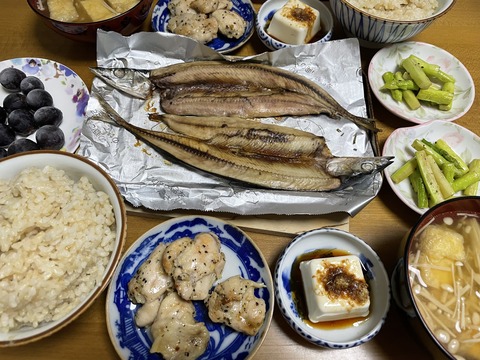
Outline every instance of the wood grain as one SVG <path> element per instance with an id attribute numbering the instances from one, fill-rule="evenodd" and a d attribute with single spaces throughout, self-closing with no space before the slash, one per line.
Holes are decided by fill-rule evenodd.
<path id="1" fill-rule="evenodd" d="M 312 346 L 291 330 L 278 311 L 275 312 L 271 328 L 263 345 L 257 353 L 254 359 L 296 359 L 300 360 L 315 359 L 398 359 L 427 359 L 431 357 L 425 345 L 413 331 L 407 317 L 392 304 L 386 323 L 378 335 L 371 341 L 361 346 L 345 350 L 327 350 Z M 11 0 L 2 0 L 0 44 L 1 59 L 20 57 L 42 57 L 63 63 L 76 71 L 90 88 L 93 78 L 88 68 L 95 65 L 96 48 L 94 44 L 80 44 L 64 38 L 47 28 L 34 14 L 25 1 Z M 102 295 L 85 314 L 61 331 L 43 340 L 24 346 L 0 349 L 0 360 L 50 359 L 119 359 L 110 341 L 105 322 L 105 294 Z M 385 182 L 378 196 L 357 215 L 349 221 L 349 230 L 375 248 L 390 274 L 397 260 L 401 239 L 419 217 L 401 202 Z M 457 57 L 469 70 L 476 84 L 480 84 L 480 62 L 478 54 L 478 46 L 480 42 L 480 2 L 476 0 L 458 0 L 451 11 L 413 39 L 439 46 Z M 247 231 L 263 252 L 272 270 L 279 254 L 294 235 L 281 235 L 255 231 Z M 378 136 L 381 148 L 390 133 L 396 128 L 414 125 L 392 115 L 374 99 L 375 116 L 382 131 Z M 162 221 L 158 218 L 131 213 L 128 218 L 128 233 L 127 246 L 131 245 L 141 234 Z M 480 103 L 477 95 L 473 106 L 469 112 L 456 122 L 480 135 Z M 242 56 L 267 51 L 255 34 L 249 43 L 234 54 Z M 365 68 L 376 50 L 362 48 L 362 60 Z M 334 38 L 342 38 L 343 34 L 337 25 Z M 143 29 L 149 31 L 148 21 Z M 258 9 L 260 3 L 254 3 Z"/>

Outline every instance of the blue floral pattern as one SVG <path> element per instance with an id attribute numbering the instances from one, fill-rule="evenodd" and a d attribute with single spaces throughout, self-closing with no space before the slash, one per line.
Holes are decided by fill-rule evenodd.
<path id="1" fill-rule="evenodd" d="M 257 335 L 249 336 L 237 332 L 226 326 L 214 323 L 209 320 L 206 308 L 202 301 L 195 301 L 196 319 L 205 322 L 210 334 L 210 340 L 206 351 L 199 359 L 227 359 L 235 360 L 246 359 L 258 349 L 268 330 L 273 311 L 273 286 L 269 269 L 261 253 L 252 241 L 240 230 L 234 226 L 212 217 L 190 216 L 167 221 L 154 228 L 136 241 L 123 257 L 112 279 L 107 296 L 107 324 L 112 341 L 121 358 L 134 360 L 145 359 L 162 359 L 161 355 L 149 353 L 152 342 L 149 332 L 146 328 L 139 328 L 135 325 L 134 318 L 137 306 L 130 301 L 127 296 L 127 287 L 128 283 L 140 265 L 160 242 L 169 243 L 182 237 L 193 237 L 200 232 L 213 232 L 220 238 L 222 249 L 226 256 L 226 264 L 223 274 L 223 279 L 233 275 L 240 275 L 251 280 L 265 283 L 268 287 L 256 290 L 256 295 L 262 298 L 266 302 L 267 314 L 265 323 Z"/>

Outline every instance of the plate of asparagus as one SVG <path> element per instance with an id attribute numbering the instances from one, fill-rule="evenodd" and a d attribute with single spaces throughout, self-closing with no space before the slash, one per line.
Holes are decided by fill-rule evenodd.
<path id="1" fill-rule="evenodd" d="M 472 106 L 475 96 L 475 90 L 474 83 L 470 74 L 464 65 L 456 58 L 446 51 L 433 45 L 420 42 L 404 42 L 385 47 L 376 53 L 369 64 L 368 73 L 369 82 L 373 93 L 383 106 L 397 116 L 414 123 L 420 124 L 434 120 L 453 121 L 464 115 Z"/>
<path id="2" fill-rule="evenodd" d="M 455 196 L 480 196 L 480 137 L 467 129 L 455 123 L 437 120 L 414 126 L 396 129 L 387 139 L 383 151 L 383 156 L 395 156 L 394 162 L 385 169 L 385 177 L 395 193 L 404 203 L 419 214 L 426 212 L 430 207 Z"/>

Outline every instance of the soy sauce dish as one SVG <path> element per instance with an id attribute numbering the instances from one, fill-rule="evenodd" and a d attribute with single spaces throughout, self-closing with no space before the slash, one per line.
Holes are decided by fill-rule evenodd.
<path id="1" fill-rule="evenodd" d="M 335 349 L 343 349 L 357 346 L 369 341 L 379 332 L 385 321 L 389 309 L 390 299 L 390 285 L 387 273 L 380 259 L 371 247 L 362 240 L 349 232 L 334 228 L 322 228 L 303 233 L 294 238 L 281 254 L 276 264 L 274 277 L 275 295 L 278 306 L 283 316 L 290 326 L 301 336 L 308 341 L 321 347 Z M 367 286 L 369 298 L 368 314 L 353 316 L 352 293 L 348 294 L 346 301 L 338 300 L 342 295 L 335 299 L 330 298 L 330 294 L 326 294 L 329 299 L 319 307 L 322 314 L 319 321 L 315 322 L 311 321 L 312 316 L 317 316 L 320 312 L 312 313 L 312 309 L 306 300 L 315 298 L 314 292 L 322 292 L 322 286 L 310 288 L 305 286 L 305 279 L 311 276 L 305 276 L 305 264 L 324 262 L 324 270 L 339 260 L 341 256 L 343 262 L 352 259 L 360 263 L 360 271 Z M 336 308 L 335 303 L 343 306 L 345 311 L 341 311 L 336 314 L 339 318 L 331 321 L 328 308 Z M 346 265 L 343 272 L 336 268 L 335 272 L 344 278 L 348 278 L 351 267 Z M 320 267 L 314 268 L 311 278 L 320 279 Z"/>

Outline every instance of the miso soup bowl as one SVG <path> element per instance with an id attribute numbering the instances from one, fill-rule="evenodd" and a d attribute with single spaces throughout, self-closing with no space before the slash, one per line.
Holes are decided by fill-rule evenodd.
<path id="1" fill-rule="evenodd" d="M 145 21 L 150 11 L 153 0 L 141 0 L 134 6 L 130 9 L 114 17 L 100 21 L 83 23 L 65 22 L 52 19 L 48 10 L 47 4 L 47 0 L 27 0 L 28 4 L 38 17 L 44 22 L 46 26 L 58 33 L 72 40 L 89 43 L 95 43 L 98 29 L 117 32 L 126 36 L 130 35 L 140 28 Z"/>
<path id="2" fill-rule="evenodd" d="M 395 303 L 409 316 L 412 327 L 435 359 L 469 359 L 456 350 L 457 346 L 452 335 L 458 333 L 454 325 L 443 328 L 436 326 L 430 326 L 427 320 L 427 315 L 423 315 L 425 311 L 425 306 L 435 314 L 435 312 L 444 311 L 431 300 L 425 301 L 420 297 L 416 298 L 414 294 L 426 290 L 431 291 L 432 287 L 428 285 L 429 281 L 422 278 L 422 274 L 418 269 L 423 265 L 417 265 L 425 262 L 416 260 L 418 237 L 425 227 L 433 223 L 437 224 L 448 223 L 461 217 L 473 218 L 480 222 L 480 197 L 476 196 L 453 198 L 433 207 L 423 214 L 418 221 L 406 235 L 402 242 L 401 257 L 391 277 L 392 295 Z M 473 283 L 472 289 L 477 292 L 477 299 L 480 295 L 480 284 Z M 464 269 L 470 267 L 464 262 L 455 262 L 455 266 L 460 266 Z M 477 330 L 480 334 L 480 318 L 478 318 Z M 477 355 L 480 348 L 480 343 L 477 343 L 476 351 Z M 466 323 L 471 322 L 473 319 L 465 319 Z M 443 302 L 448 303 L 448 300 L 441 300 Z M 448 291 L 457 291 L 455 288 Z M 447 289 L 446 285 L 441 286 Z M 458 297 L 461 299 L 462 293 Z M 457 326 L 462 326 L 459 322 Z"/>

